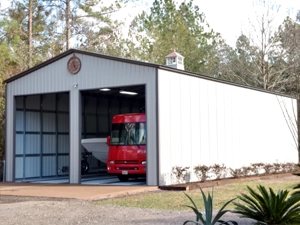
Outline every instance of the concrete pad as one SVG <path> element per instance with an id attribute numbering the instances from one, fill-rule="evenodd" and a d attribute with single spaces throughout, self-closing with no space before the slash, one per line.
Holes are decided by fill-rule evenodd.
<path id="1" fill-rule="evenodd" d="M 158 190 L 158 186 L 106 186 L 84 185 L 62 184 L 43 184 L 23 183 L 5 182 L 0 184 L 0 195 L 30 196 L 41 197 L 67 198 L 87 200 L 93 200 L 110 198 L 124 195 L 128 195 L 133 194 Z"/>

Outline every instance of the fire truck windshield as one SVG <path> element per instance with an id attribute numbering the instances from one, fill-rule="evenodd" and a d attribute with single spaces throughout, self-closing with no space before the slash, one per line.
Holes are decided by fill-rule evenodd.
<path id="1" fill-rule="evenodd" d="M 122 123 L 112 124 L 111 141 L 111 145 L 137 145 L 137 146 L 146 144 L 146 123 L 142 122 L 137 122 L 139 123 Z"/>

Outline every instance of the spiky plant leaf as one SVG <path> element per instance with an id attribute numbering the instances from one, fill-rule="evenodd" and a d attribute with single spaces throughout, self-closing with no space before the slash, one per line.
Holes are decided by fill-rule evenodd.
<path id="1" fill-rule="evenodd" d="M 218 225 L 237 225 L 239 224 L 235 221 L 230 221 L 232 220 L 228 221 L 219 220 L 217 221 L 221 224 Z"/>
<path id="2" fill-rule="evenodd" d="M 204 224 L 205 221 L 204 220 L 202 214 L 198 209 L 195 203 L 191 197 L 185 193 L 184 194 L 186 195 L 193 205 L 194 206 L 190 206 L 186 205 L 187 207 L 191 208 L 194 212 L 196 216 L 196 221 L 198 222 L 199 220 Z"/>
<path id="3" fill-rule="evenodd" d="M 250 195 L 242 194 L 238 197 L 244 204 L 234 202 L 236 208 L 233 212 L 241 215 L 241 217 L 254 219 L 263 224 L 300 224 L 300 195 L 293 195 L 288 198 L 289 191 L 285 190 L 279 190 L 276 195 L 271 187 L 267 192 L 267 190 L 264 186 L 257 186 L 258 192 L 254 191 L 251 187 L 247 187 Z"/>
<path id="4" fill-rule="evenodd" d="M 185 205 L 188 207 L 192 209 L 196 215 L 196 221 L 188 220 L 184 222 L 184 225 L 190 222 L 197 224 L 206 225 L 213 225 L 217 224 L 222 225 L 239 225 L 234 221 L 223 221 L 219 219 L 223 216 L 223 215 L 229 211 L 230 210 L 224 210 L 226 206 L 234 200 L 235 199 L 232 199 L 225 203 L 214 217 L 213 216 L 213 191 L 212 189 L 212 194 L 211 196 L 209 192 L 207 196 L 206 196 L 202 189 L 200 188 L 202 195 L 204 205 L 205 209 L 205 217 L 204 219 L 202 214 L 198 209 L 194 201 L 190 196 L 185 193 L 184 194 L 188 197 L 191 202 L 193 206 L 191 206 Z"/>
<path id="5" fill-rule="evenodd" d="M 299 194 L 300 196 L 300 184 L 296 185 L 293 189 L 296 189 L 296 191 L 291 194 L 294 195 Z"/>
<path id="6" fill-rule="evenodd" d="M 232 199 L 226 202 L 217 213 L 215 216 L 214 221 L 213 219 L 212 224 L 216 224 L 215 223 L 220 221 L 220 218 L 226 213 L 230 211 L 228 210 L 224 210 L 226 206 L 235 200 L 235 199 L 236 198 Z"/>
<path id="7" fill-rule="evenodd" d="M 200 223 L 196 221 L 190 220 L 188 220 L 184 222 L 183 225 L 185 225 L 189 223 L 193 223 L 197 225 L 197 224 L 202 225 L 204 224 L 202 223 Z"/>
<path id="8" fill-rule="evenodd" d="M 212 193 L 212 197 L 209 192 L 207 198 L 206 197 L 202 189 L 200 189 L 202 194 L 205 210 L 205 215 L 206 221 L 207 221 L 211 222 L 212 218 L 213 198 L 213 190 Z"/>

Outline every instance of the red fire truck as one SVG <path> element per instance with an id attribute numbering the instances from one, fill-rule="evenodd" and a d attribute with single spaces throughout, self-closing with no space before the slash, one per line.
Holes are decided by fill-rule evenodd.
<path id="1" fill-rule="evenodd" d="M 107 172 L 118 176 L 119 180 L 123 182 L 128 180 L 131 177 L 140 177 L 146 175 L 146 117 L 145 113 L 133 113 L 131 114 L 123 114 L 114 116 L 112 120 L 112 126 L 111 135 L 107 139 L 107 143 L 109 147 L 108 157 L 107 162 Z"/>

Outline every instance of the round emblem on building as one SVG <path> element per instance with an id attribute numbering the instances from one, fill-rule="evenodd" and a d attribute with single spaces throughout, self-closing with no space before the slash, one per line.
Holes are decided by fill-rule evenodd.
<path id="1" fill-rule="evenodd" d="M 67 66 L 68 70 L 71 74 L 76 74 L 80 71 L 81 67 L 81 62 L 79 58 L 74 55 L 68 60 Z"/>

